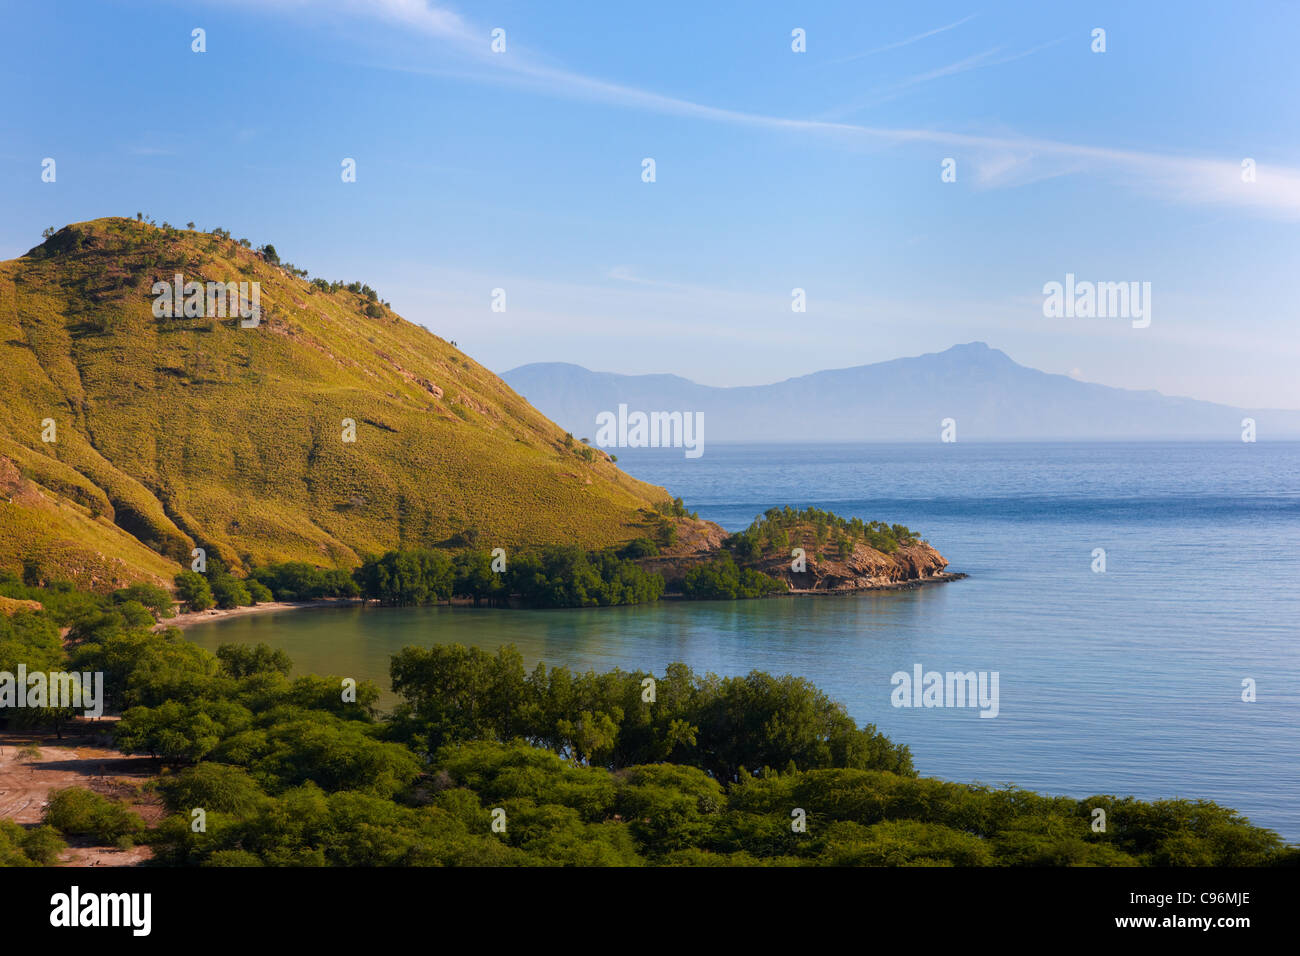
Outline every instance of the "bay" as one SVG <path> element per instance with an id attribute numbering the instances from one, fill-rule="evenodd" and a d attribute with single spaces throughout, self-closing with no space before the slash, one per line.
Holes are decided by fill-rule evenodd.
<path id="1" fill-rule="evenodd" d="M 710 445 L 699 459 L 685 459 L 680 449 L 621 449 L 619 465 L 639 478 L 667 487 L 701 516 L 738 531 L 766 508 L 819 506 L 847 516 L 901 523 L 919 531 L 968 579 L 912 591 L 738 602 L 667 602 L 635 608 L 523 611 L 458 608 L 311 610 L 241 617 L 190 628 L 186 636 L 209 649 L 225 641 L 267 642 L 290 653 L 298 671 L 368 678 L 388 687 L 388 660 L 401 646 L 455 641 L 490 649 L 513 642 L 528 661 L 604 670 L 614 666 L 658 672 L 677 659 L 704 673 L 742 674 L 754 669 L 804 676 L 844 704 L 855 718 L 910 746 L 919 772 L 954 780 L 1016 785 L 1076 797 L 1102 793 L 1213 799 L 1300 843 L 1300 593 L 1300 443 L 939 443 L 930 444 Z M 999 717 L 981 720 L 976 709 L 893 708 L 891 675 L 919 664 L 927 671 L 998 671 Z M 1242 683 L 1255 681 L 1257 701 L 1242 701 Z M 1106 552 L 1106 572 L 1092 571 L 1097 547 Z"/>

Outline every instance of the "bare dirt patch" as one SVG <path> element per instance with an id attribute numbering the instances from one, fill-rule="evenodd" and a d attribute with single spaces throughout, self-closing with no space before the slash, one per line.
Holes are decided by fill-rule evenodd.
<path id="1" fill-rule="evenodd" d="M 130 757 L 108 746 L 106 733 L 96 728 L 107 729 L 108 718 L 93 724 L 87 723 L 58 739 L 54 734 L 0 733 L 0 816 L 26 826 L 39 825 L 51 790 L 78 786 L 122 801 L 152 827 L 165 813 L 157 796 L 142 791 L 142 785 L 158 772 L 157 762 L 147 757 Z M 59 865 L 75 866 L 136 865 L 151 858 L 151 849 L 140 845 L 123 851 L 114 847 L 98 846 L 73 838 Z M 41 749 L 38 759 L 20 753 L 30 744 Z"/>

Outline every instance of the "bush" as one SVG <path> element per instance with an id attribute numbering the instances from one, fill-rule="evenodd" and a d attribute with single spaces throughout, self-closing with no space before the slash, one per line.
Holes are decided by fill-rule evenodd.
<path id="1" fill-rule="evenodd" d="M 642 537 L 633 540 L 624 546 L 618 553 L 621 558 L 632 559 L 650 556 L 659 555 L 659 548 L 654 542 L 647 538 Z"/>
<path id="2" fill-rule="evenodd" d="M 51 827 L 43 826 L 29 830 L 10 820 L 0 818 L 0 868 L 8 866 L 22 867 L 54 865 L 66 847 L 65 843 Z"/>
<path id="3" fill-rule="evenodd" d="M 815 508 L 797 510 L 787 507 L 769 509 L 746 530 L 728 539 L 727 544 L 742 560 L 751 560 L 768 551 L 789 549 L 792 535 L 812 551 L 812 538 L 819 548 L 833 535 L 835 550 L 841 558 L 848 558 L 857 543 L 861 542 L 883 553 L 892 554 L 902 546 L 913 544 L 920 540 L 919 535 L 903 525 L 880 522 L 865 522 L 859 518 L 846 519 L 830 512 Z"/>
<path id="4" fill-rule="evenodd" d="M 124 806 L 86 789 L 74 787 L 52 791 L 42 821 L 66 835 L 87 836 L 102 844 L 115 844 L 124 839 L 131 840 L 146 830 L 143 820 Z"/>
<path id="5" fill-rule="evenodd" d="M 269 674 L 276 673 L 286 676 L 292 669 L 292 661 L 283 650 L 274 649 L 264 642 L 256 645 L 225 643 L 218 647 L 217 656 L 225 673 L 236 678 L 242 678 L 260 674 Z"/>
<path id="6" fill-rule="evenodd" d="M 685 507 L 682 499 L 678 497 L 669 502 L 656 502 L 654 507 L 657 512 L 666 517 L 675 517 L 679 518 L 683 517 L 698 518 L 698 513 L 689 512 Z"/>
<path id="7" fill-rule="evenodd" d="M 190 702 L 167 700 L 155 706 L 137 706 L 128 708 L 118 723 L 114 735 L 116 746 L 127 753 L 147 753 L 169 765 L 192 764 L 204 758 L 228 737 L 245 729 L 252 718 L 249 710 L 237 703 L 226 700 L 203 699 Z"/>
<path id="8" fill-rule="evenodd" d="M 159 788 L 168 809 L 188 816 L 193 808 L 203 808 L 207 813 L 215 812 L 244 815 L 255 811 L 266 798 L 262 791 L 244 768 L 226 764 L 204 762 L 160 781 Z"/>
<path id="9" fill-rule="evenodd" d="M 756 570 L 748 568 L 742 569 L 736 565 L 730 554 L 725 553 L 705 564 L 697 565 L 686 572 L 683 582 L 683 592 L 687 598 L 708 600 L 757 598 L 788 590 L 788 584 Z"/>
<path id="10" fill-rule="evenodd" d="M 451 599 L 455 577 L 452 562 L 444 553 L 421 549 L 406 551 L 391 551 L 379 558 L 369 557 L 355 573 L 355 580 L 363 597 L 398 606 L 423 605 Z"/>
<path id="11" fill-rule="evenodd" d="M 259 857 L 249 851 L 232 849 L 233 850 L 220 850 L 213 853 L 206 859 L 202 865 L 210 867 L 259 867 L 265 865 Z"/>
<path id="12" fill-rule="evenodd" d="M 543 608 L 601 606 L 646 603 L 658 600 L 664 592 L 664 581 L 661 575 L 649 573 L 610 551 L 588 554 L 579 548 L 570 546 L 552 546 L 535 553 L 518 556 L 509 567 L 507 585 L 527 606 Z"/>
<path id="13" fill-rule="evenodd" d="M 174 617 L 173 601 L 171 594 L 162 587 L 141 582 L 113 592 L 111 598 L 115 605 L 133 601 L 151 610 L 157 619 Z"/>
<path id="14" fill-rule="evenodd" d="M 320 569 L 304 562 L 285 562 L 255 568 L 250 573 L 246 585 L 256 582 L 269 591 L 276 601 L 303 601 L 329 597 L 348 598 L 357 596 L 361 591 L 349 572 L 339 569 Z"/>
<path id="15" fill-rule="evenodd" d="M 67 844 L 52 826 L 44 825 L 26 832 L 21 841 L 21 848 L 32 861 L 40 865 L 50 866 L 57 863 Z"/>
<path id="16" fill-rule="evenodd" d="M 218 607 L 224 609 L 232 609 L 237 607 L 248 606 L 253 603 L 252 597 L 242 581 L 229 575 L 215 576 L 210 585 L 212 595 Z"/>
<path id="17" fill-rule="evenodd" d="M 209 583 L 204 577 L 195 572 L 186 570 L 181 572 L 175 576 L 174 582 L 177 589 L 177 594 L 188 610 L 195 612 L 207 610 L 213 607 L 215 602 Z"/>

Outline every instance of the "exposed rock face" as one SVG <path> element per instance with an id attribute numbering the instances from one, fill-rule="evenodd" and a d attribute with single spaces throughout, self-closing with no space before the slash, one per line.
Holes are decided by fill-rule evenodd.
<path id="1" fill-rule="evenodd" d="M 667 547 L 662 547 L 658 555 L 638 559 L 636 563 L 648 572 L 657 573 L 663 576 L 670 592 L 679 589 L 680 582 L 687 570 L 695 565 L 710 560 L 718 555 L 728 534 L 722 527 L 713 522 L 685 517 L 670 520 L 676 532 L 674 543 Z"/>
<path id="2" fill-rule="evenodd" d="M 805 558 L 806 571 L 792 571 L 792 557 L 788 554 L 773 554 L 754 562 L 739 562 L 787 583 L 793 593 L 830 593 L 915 586 L 926 582 L 955 580 L 966 575 L 945 572 L 949 561 L 927 542 L 918 541 L 886 554 L 859 541 L 846 558 L 840 558 L 833 548 L 808 549 Z M 676 542 L 655 556 L 637 561 L 645 570 L 662 574 L 671 592 L 678 590 L 682 578 L 691 567 L 713 560 L 725 552 L 724 543 L 730 535 L 714 522 L 684 518 L 676 520 Z"/>
<path id="3" fill-rule="evenodd" d="M 921 581 L 942 575 L 949 562 L 935 549 L 925 541 L 903 546 L 891 554 L 885 554 L 859 542 L 847 558 L 807 554 L 805 572 L 791 571 L 791 561 L 775 557 L 760 562 L 756 567 L 765 573 L 786 581 L 794 591 L 849 591 L 883 587 Z"/>
<path id="4" fill-rule="evenodd" d="M 8 458 L 0 456 L 0 494 L 6 502 L 11 502 L 14 495 L 22 489 L 23 483 L 20 471 Z"/>
<path id="5" fill-rule="evenodd" d="M 660 555 L 665 558 L 675 558 L 696 557 L 701 555 L 712 556 L 717 552 L 729 535 L 721 526 L 713 522 L 687 517 L 672 519 L 673 525 L 676 531 L 674 543 L 670 546 L 661 549 Z"/>

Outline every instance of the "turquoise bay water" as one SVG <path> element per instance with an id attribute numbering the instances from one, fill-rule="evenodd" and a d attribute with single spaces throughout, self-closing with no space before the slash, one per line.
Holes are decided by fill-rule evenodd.
<path id="1" fill-rule="evenodd" d="M 528 660 L 599 670 L 617 666 L 655 671 L 678 659 L 698 670 L 737 675 L 755 669 L 805 676 L 846 705 L 852 715 L 910 746 L 920 772 L 955 780 L 1006 783 L 1079 797 L 1099 793 L 1214 799 L 1300 843 L 1300 573 L 1300 444 L 940 444 L 928 445 L 712 445 L 701 459 L 685 460 L 680 449 L 620 451 L 620 465 L 636 476 L 667 487 L 703 516 L 736 531 L 770 506 L 819 506 L 849 516 L 903 523 L 919 531 L 970 579 L 908 592 L 565 611 L 472 610 L 467 608 L 311 610 L 238 618 L 190 629 L 190 638 L 211 649 L 223 641 L 265 641 L 291 654 L 299 670 L 371 678 L 387 688 L 388 657 L 404 645 L 457 641 L 490 649 L 513 642 Z M 981 720 L 976 709 L 893 708 L 891 675 L 920 664 L 928 671 L 998 671 L 1001 714 Z M 1091 571 L 1093 549 L 1106 549 L 1107 572 Z M 1257 702 L 1240 700 L 1245 677 L 1257 682 Z"/>

